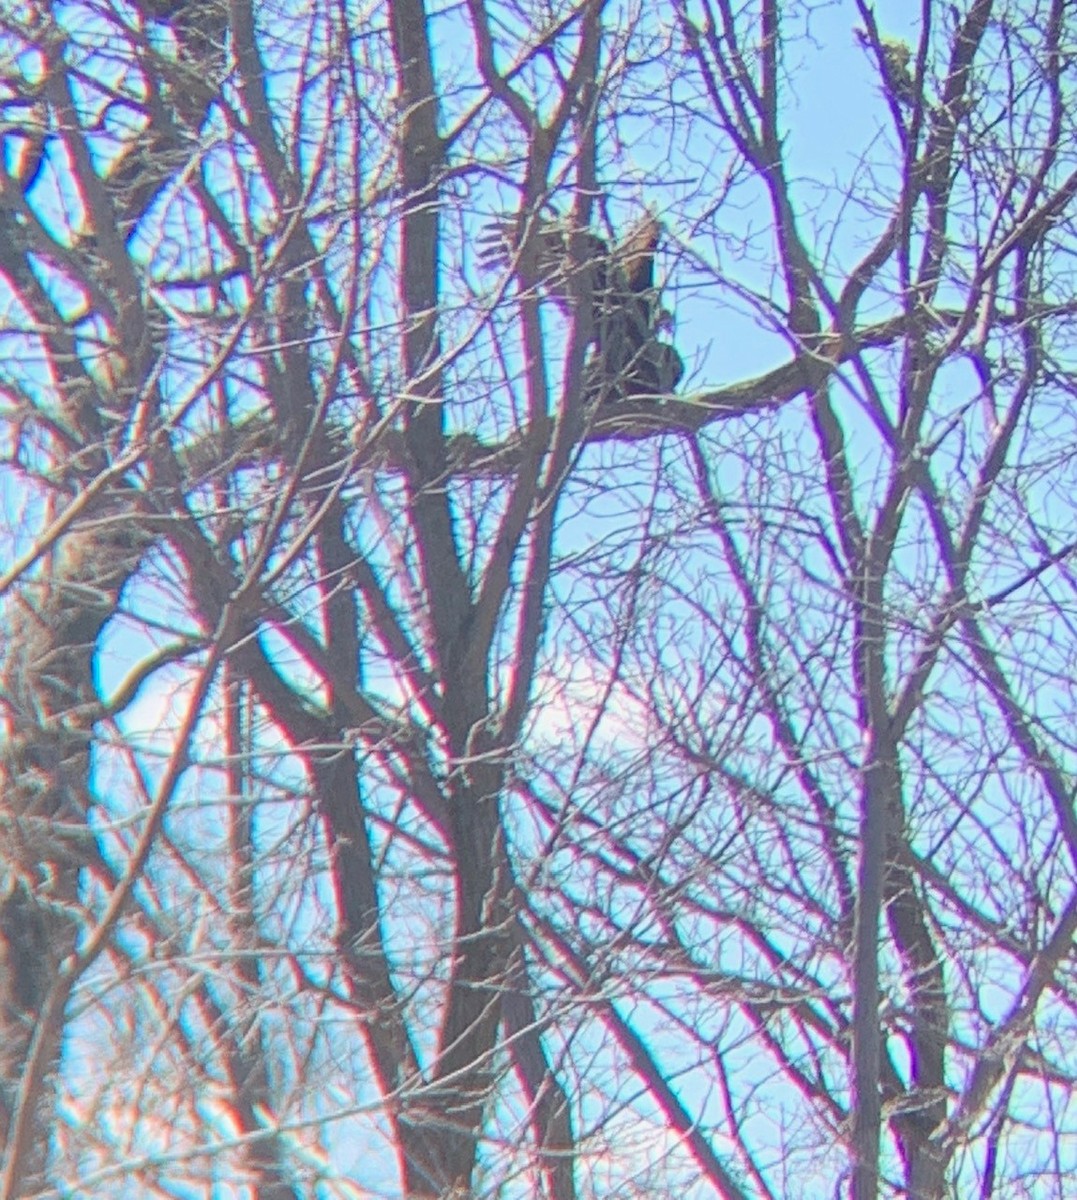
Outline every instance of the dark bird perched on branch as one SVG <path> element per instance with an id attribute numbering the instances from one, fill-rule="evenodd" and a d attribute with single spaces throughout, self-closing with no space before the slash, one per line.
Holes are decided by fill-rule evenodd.
<path id="1" fill-rule="evenodd" d="M 657 340 L 670 318 L 659 306 L 659 289 L 655 286 L 654 258 L 662 227 L 651 213 L 631 228 L 623 240 L 612 246 L 591 231 L 574 231 L 565 222 L 534 219 L 521 228 L 516 222 L 498 222 L 480 240 L 480 258 L 488 265 L 503 267 L 516 264 L 523 248 L 532 253 L 536 283 L 565 310 L 576 310 L 583 299 L 590 296 L 593 352 L 587 367 L 588 397 L 609 401 L 644 396 L 658 396 L 671 393 L 683 375 L 683 362 L 673 345 Z"/>

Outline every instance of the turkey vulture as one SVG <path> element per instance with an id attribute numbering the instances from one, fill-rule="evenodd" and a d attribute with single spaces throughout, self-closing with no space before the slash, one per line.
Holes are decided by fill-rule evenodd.
<path id="1" fill-rule="evenodd" d="M 662 230 L 654 214 L 647 214 L 613 247 L 591 231 L 581 231 L 574 244 L 571 227 L 563 221 L 533 219 L 521 229 L 515 221 L 497 222 L 480 240 L 480 257 L 486 264 L 504 267 L 512 264 L 524 239 L 530 239 L 539 286 L 564 309 L 575 308 L 583 296 L 590 294 L 594 352 L 587 366 L 587 395 L 605 400 L 669 394 L 683 375 L 683 363 L 675 347 L 657 339 L 666 316 L 659 307 L 654 271 L 654 256 Z"/>

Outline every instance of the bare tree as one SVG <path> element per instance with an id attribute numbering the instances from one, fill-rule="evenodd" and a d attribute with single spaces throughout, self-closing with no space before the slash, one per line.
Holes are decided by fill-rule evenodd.
<path id="1" fill-rule="evenodd" d="M 1063 0 L 922 4 L 915 26 L 890 30 L 871 5 L 669 4 L 191 0 L 121 4 L 9 6 L 0 16 L 0 375 L 3 421 L 0 701 L 0 1196 L 173 1195 L 477 1197 L 1059 1197 L 1077 1168 L 1077 874 L 1074 520 L 1075 22 Z"/>

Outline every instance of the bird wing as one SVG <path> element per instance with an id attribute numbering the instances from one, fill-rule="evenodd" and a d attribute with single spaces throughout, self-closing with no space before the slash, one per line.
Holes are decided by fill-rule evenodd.
<path id="1" fill-rule="evenodd" d="M 621 284 L 627 292 L 640 294 L 648 292 L 655 287 L 654 258 L 661 233 L 660 223 L 653 214 L 649 213 L 632 227 L 621 242 L 615 248 L 613 256 L 617 266 Z"/>
<path id="2" fill-rule="evenodd" d="M 515 267 L 526 244 L 533 251 L 538 283 L 554 298 L 567 305 L 571 300 L 573 292 L 578 293 L 581 285 L 580 272 L 591 271 L 591 286 L 594 293 L 605 287 L 606 267 L 610 254 L 608 244 L 599 236 L 588 231 L 582 231 L 579 238 L 574 240 L 572 228 L 564 220 L 526 219 L 499 220 L 488 225 L 478 239 L 480 261 L 486 266 L 503 269 Z"/>

